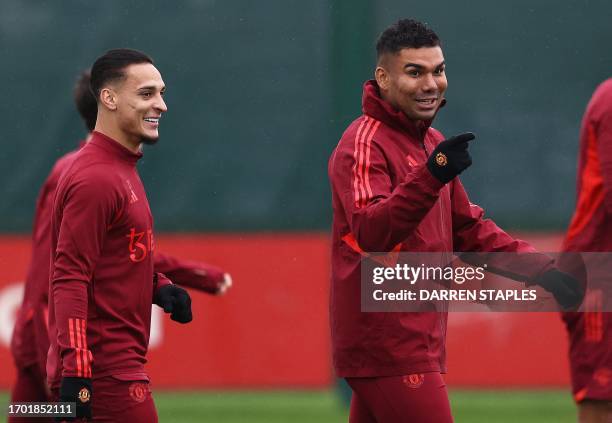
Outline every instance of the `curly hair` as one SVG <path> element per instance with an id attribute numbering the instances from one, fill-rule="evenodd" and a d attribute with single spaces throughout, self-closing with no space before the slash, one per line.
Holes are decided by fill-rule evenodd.
<path id="1" fill-rule="evenodd" d="M 440 40 L 436 33 L 423 23 L 412 19 L 402 19 L 385 29 L 379 37 L 376 44 L 377 56 L 379 58 L 384 54 L 389 53 L 394 54 L 405 48 L 437 47 L 441 45 Z"/>

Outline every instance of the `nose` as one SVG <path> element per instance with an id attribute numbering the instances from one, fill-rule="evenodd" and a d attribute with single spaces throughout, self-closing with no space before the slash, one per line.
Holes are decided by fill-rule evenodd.
<path id="1" fill-rule="evenodd" d="M 158 100 L 156 103 L 154 107 L 159 111 L 161 112 L 165 112 L 167 111 L 167 107 L 165 102 L 162 96 L 160 95 L 158 96 Z"/>
<path id="2" fill-rule="evenodd" d="M 437 85 L 435 80 L 432 74 L 428 73 L 424 76 L 424 77 L 422 81 L 422 90 L 426 92 L 434 91 L 437 89 Z"/>

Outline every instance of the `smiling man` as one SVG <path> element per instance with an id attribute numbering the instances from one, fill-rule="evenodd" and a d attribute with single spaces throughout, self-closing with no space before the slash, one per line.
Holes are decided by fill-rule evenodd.
<path id="1" fill-rule="evenodd" d="M 68 153 L 57 160 L 40 190 L 36 205 L 35 215 L 32 230 L 32 250 L 28 272 L 25 281 L 23 302 L 17 316 L 11 342 L 11 352 L 17 368 L 17 377 L 11 392 L 11 402 L 43 402 L 49 400 L 49 393 L 46 387 L 46 367 L 49 339 L 46 321 L 49 285 L 49 266 L 51 246 L 51 229 L 50 225 L 54 195 L 59 178 L 65 168 L 69 166 L 78 149 Z M 205 263 L 188 260 L 184 260 L 155 251 L 154 258 L 154 271 L 162 273 L 180 286 L 190 288 L 213 295 L 223 295 L 231 286 L 232 280 L 230 275 L 218 267 Z M 74 99 L 76 107 L 87 130 L 86 138 L 80 145 L 85 145 L 96 125 L 98 109 L 96 99 L 90 90 L 90 70 L 85 70 L 79 75 L 74 90 Z M 24 418 L 9 416 L 8 423 L 24 422 Z M 47 419 L 37 419 L 41 423 L 45 423 Z"/>
<path id="2" fill-rule="evenodd" d="M 97 100 L 97 120 L 89 142 L 77 152 L 59 178 L 51 218 L 51 259 L 49 294 L 49 331 L 50 345 L 47 362 L 48 385 L 60 401 L 76 402 L 77 416 L 102 421 L 156 422 L 157 415 L 148 385 L 149 379 L 144 370 L 150 330 L 151 304 L 156 303 L 172 314 L 172 319 L 181 323 L 191 322 L 191 301 L 187 292 L 170 282 L 163 274 L 154 272 L 154 252 L 153 221 L 145 191 L 136 168 L 136 163 L 142 157 L 141 144 L 154 144 L 159 138 L 159 119 L 167 109 L 163 96 L 165 86 L 160 74 L 149 57 L 135 50 L 119 49 L 109 51 L 95 62 L 91 70 L 91 88 Z"/>
<path id="3" fill-rule="evenodd" d="M 446 139 L 430 126 L 439 109 L 444 105 L 447 86 L 445 62 L 439 37 L 422 23 L 405 18 L 383 31 L 377 43 L 378 58 L 374 80 L 365 82 L 362 102 L 363 114 L 348 127 L 331 157 L 328 168 L 333 202 L 332 279 L 330 309 L 333 361 L 337 375 L 346 379 L 353 391 L 350 415 L 351 423 L 451 422 L 452 418 L 445 383 L 441 374 L 446 372 L 445 345 L 447 312 L 387 313 L 361 312 L 360 279 L 362 257 L 369 252 L 403 251 L 408 252 L 535 252 L 529 244 L 511 237 L 489 220 L 483 218 L 483 210 L 470 202 L 457 176 L 473 163 L 467 148 L 474 135 L 466 133 Z M 579 302 L 578 281 L 554 268 L 547 257 L 540 255 L 530 266 L 520 269 L 522 279 L 550 290 L 561 303 L 568 306 Z"/>

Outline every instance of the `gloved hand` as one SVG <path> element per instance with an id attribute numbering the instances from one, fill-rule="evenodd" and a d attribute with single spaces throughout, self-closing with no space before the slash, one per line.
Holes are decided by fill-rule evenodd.
<path id="1" fill-rule="evenodd" d="M 161 287 L 156 290 L 154 299 L 154 303 L 163 308 L 165 313 L 171 313 L 171 319 L 180 323 L 188 323 L 192 320 L 191 299 L 187 291 L 175 284 L 169 284 Z"/>
<path id="2" fill-rule="evenodd" d="M 61 382 L 60 388 L 59 399 L 60 402 L 76 402 L 76 419 L 84 418 L 89 420 L 92 418 L 91 407 L 92 385 L 91 379 L 87 378 L 73 377 L 64 377 Z M 58 417 L 55 421 L 75 421 L 75 418 Z"/>
<path id="3" fill-rule="evenodd" d="M 473 133 L 469 132 L 452 137 L 441 142 L 434 150 L 431 154 L 427 162 L 427 166 L 432 175 L 445 184 L 450 181 L 472 164 L 472 160 L 468 150 L 468 142 L 476 138 Z"/>
<path id="4" fill-rule="evenodd" d="M 553 294 L 556 300 L 561 306 L 563 310 L 577 309 L 583 301 L 584 295 L 584 289 L 578 280 L 569 274 L 561 271 L 555 268 L 552 268 L 540 276 L 535 282 L 536 284 L 541 286 L 547 291 Z"/>

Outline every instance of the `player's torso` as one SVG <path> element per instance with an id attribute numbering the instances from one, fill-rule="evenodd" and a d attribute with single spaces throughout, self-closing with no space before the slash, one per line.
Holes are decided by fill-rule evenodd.
<path id="1" fill-rule="evenodd" d="M 360 313 L 360 267 L 362 255 L 343 240 L 350 231 L 347 218 L 337 197 L 334 201 L 334 209 L 331 301 L 330 306 L 334 365 L 339 376 L 369 377 L 415 372 L 444 370 L 444 341 L 446 329 L 446 315 L 442 313 Z M 442 137 L 432 129 L 428 130 L 423 138 L 415 138 L 382 124 L 372 138 L 373 148 L 379 148 L 384 156 L 392 191 L 400 184 L 407 180 L 416 167 L 423 166 Z M 400 251 L 452 251 L 452 229 L 450 192 L 448 185 L 441 189 L 439 198 L 414 232 L 401 243 Z M 341 142 L 338 148 L 350 148 Z"/>
<path id="2" fill-rule="evenodd" d="M 589 103 L 581 124 L 580 139 L 580 148 L 577 178 L 577 204 L 562 249 L 569 251 L 579 251 L 602 252 L 612 251 L 612 221 L 609 217 L 609 212 L 606 205 L 610 200 L 605 198 L 611 194 L 605 191 L 603 161 L 607 162 L 612 155 L 612 147 L 601 141 L 605 137 L 612 137 L 612 134 L 604 134 L 602 120 L 608 118 L 609 112 L 612 108 L 612 79 L 600 86 Z"/>
<path id="3" fill-rule="evenodd" d="M 139 360 L 144 359 L 149 337 L 153 284 L 153 260 L 154 240 L 152 215 L 143 185 L 136 171 L 127 167 L 118 167 L 116 173 L 119 190 L 124 197 L 123 206 L 109 227 L 101 254 L 95 266 L 89 293 L 89 307 L 88 312 L 90 344 L 94 357 L 98 357 L 93 368 L 110 366 L 116 358 L 122 356 L 127 348 L 134 351 Z M 110 359 L 109 363 L 100 361 Z"/>

